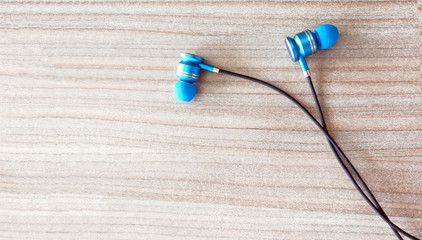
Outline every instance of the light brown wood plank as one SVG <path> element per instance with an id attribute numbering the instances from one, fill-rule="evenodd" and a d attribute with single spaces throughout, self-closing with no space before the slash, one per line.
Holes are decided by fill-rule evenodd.
<path id="1" fill-rule="evenodd" d="M 340 38 L 337 45 L 307 58 L 331 133 L 355 165 L 393 221 L 399 226 L 422 239 L 422 160 L 421 1 L 193 1 L 9 1 L 0 2 L 0 239 L 345 239 L 396 239 L 390 228 L 374 213 L 357 192 L 334 158 L 324 137 L 304 114 L 288 101 L 270 90 L 246 81 L 212 73 L 202 73 L 196 98 L 189 104 L 178 103 L 172 95 L 179 52 L 197 53 L 216 66 L 267 80 L 295 96 L 316 115 L 309 89 L 296 63 L 291 62 L 283 42 L 284 38 L 327 22 L 339 26 Z"/>

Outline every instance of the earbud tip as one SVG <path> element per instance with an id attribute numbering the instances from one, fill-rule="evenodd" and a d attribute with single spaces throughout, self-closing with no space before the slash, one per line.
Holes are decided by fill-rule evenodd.
<path id="1" fill-rule="evenodd" d="M 197 90 L 197 86 L 191 83 L 179 81 L 177 81 L 175 85 L 174 90 L 175 96 L 177 100 L 185 102 L 189 102 L 193 99 L 195 95 Z"/>
<path id="2" fill-rule="evenodd" d="M 339 37 L 339 33 L 337 28 L 334 26 L 329 24 L 325 24 L 320 26 L 319 26 L 313 31 L 317 34 L 319 41 L 320 45 L 320 49 L 325 49 L 330 47 L 336 43 Z"/>

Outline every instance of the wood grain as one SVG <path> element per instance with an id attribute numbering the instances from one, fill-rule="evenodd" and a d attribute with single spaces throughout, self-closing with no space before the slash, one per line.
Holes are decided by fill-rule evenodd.
<path id="1" fill-rule="evenodd" d="M 287 100 L 268 89 L 235 78 L 209 73 L 202 74 L 197 96 L 191 104 L 178 103 L 172 95 L 179 52 L 197 53 L 216 66 L 265 79 L 291 93 L 316 113 L 310 92 L 296 63 L 291 63 L 282 39 L 326 22 L 339 26 L 340 38 L 336 46 L 307 58 L 331 133 L 355 165 L 393 221 L 411 233 L 422 239 L 422 160 L 421 3 L 414 1 L 62 1 L 9 1 L 0 2 L 0 239 L 357 239 L 396 239 L 387 224 L 377 217 L 356 191 L 330 152 L 323 136 L 309 120 Z"/>

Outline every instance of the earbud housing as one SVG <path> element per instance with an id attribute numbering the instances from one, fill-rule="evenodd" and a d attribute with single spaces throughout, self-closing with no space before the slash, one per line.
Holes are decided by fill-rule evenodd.
<path id="1" fill-rule="evenodd" d="M 180 53 L 179 57 L 180 56 L 181 60 L 178 65 L 176 75 L 180 80 L 186 82 L 193 83 L 199 80 L 199 77 L 201 72 L 201 68 L 199 64 L 203 63 L 204 59 L 198 56 L 191 54 L 184 53 Z"/>
<path id="2" fill-rule="evenodd" d="M 202 69 L 204 70 L 218 73 L 219 69 L 218 69 L 211 65 L 204 63 L 204 59 L 198 56 L 192 54 L 184 53 L 180 53 L 181 60 L 178 65 L 176 75 L 180 81 L 176 82 L 174 89 L 176 99 L 180 101 L 189 102 L 193 99 L 195 95 L 197 90 L 197 86 L 192 83 L 199 81 L 200 74 Z"/>
<path id="3" fill-rule="evenodd" d="M 317 52 L 319 44 L 318 40 L 315 34 L 313 33 L 309 30 L 306 30 L 302 32 L 295 35 L 294 38 L 286 37 L 285 42 L 286 46 L 291 59 L 294 62 L 298 61 L 300 57 L 304 57 L 308 56 Z"/>
<path id="4" fill-rule="evenodd" d="M 290 57 L 293 62 L 297 62 L 298 61 L 303 72 L 308 72 L 308 68 L 305 59 L 305 57 L 315 53 L 320 49 L 325 49 L 330 47 L 336 43 L 339 37 L 338 29 L 334 26 L 329 24 L 325 24 L 317 27 L 314 31 L 306 30 L 300 33 L 296 34 L 293 38 L 289 37 L 285 38 L 285 44 L 288 51 Z"/>

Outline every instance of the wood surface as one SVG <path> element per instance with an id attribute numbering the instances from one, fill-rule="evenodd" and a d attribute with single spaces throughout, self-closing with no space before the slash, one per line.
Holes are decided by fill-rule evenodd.
<path id="1" fill-rule="evenodd" d="M 283 42 L 284 38 L 327 22 L 339 26 L 340 38 L 336 45 L 309 57 L 308 62 L 331 133 L 355 165 L 393 221 L 409 232 L 422 239 L 422 156 L 421 3 L 414 1 L 201 1 L 8 1 L 0 1 L 0 239 L 344 239 L 396 239 L 388 225 L 379 218 L 359 195 L 333 156 L 323 136 L 305 115 L 286 99 L 259 85 L 219 74 L 202 73 L 196 98 L 189 104 L 177 102 L 173 94 L 179 52 L 196 53 L 218 67 L 265 79 L 292 94 L 316 114 L 309 88 L 297 64 L 290 61 Z"/>

